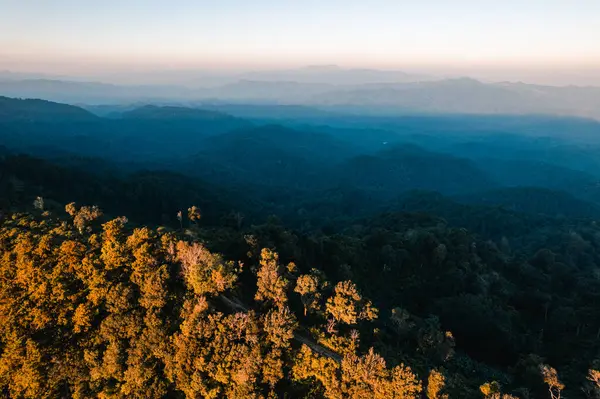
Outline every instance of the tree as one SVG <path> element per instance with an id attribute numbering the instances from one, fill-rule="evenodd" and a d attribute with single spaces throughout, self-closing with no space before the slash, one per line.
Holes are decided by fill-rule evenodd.
<path id="1" fill-rule="evenodd" d="M 407 334 L 415 326 L 415 322 L 411 321 L 411 316 L 409 312 L 405 309 L 398 307 L 392 308 L 391 315 L 389 321 L 391 325 L 398 334 L 403 335 Z"/>
<path id="2" fill-rule="evenodd" d="M 315 269 L 312 269 L 310 274 L 300 275 L 297 279 L 294 291 L 300 294 L 302 303 L 304 307 L 304 315 L 306 316 L 308 311 L 317 311 L 321 310 L 322 290 L 326 288 L 328 284 L 323 277 L 322 273 Z"/>
<path id="3" fill-rule="evenodd" d="M 445 379 L 444 374 L 434 369 L 430 371 L 428 378 L 426 394 L 428 399 L 448 399 L 448 395 L 442 392 L 445 387 Z"/>
<path id="4" fill-rule="evenodd" d="M 480 390 L 483 395 L 485 399 L 519 399 L 509 394 L 501 394 L 501 387 L 499 383 L 495 381 L 491 381 L 480 386 Z"/>
<path id="5" fill-rule="evenodd" d="M 102 216 L 102 211 L 96 206 L 83 206 L 79 209 L 76 208 L 75 203 L 71 203 L 65 206 L 66 212 L 73 217 L 73 225 L 78 229 L 80 233 L 83 233 L 83 230 L 87 227 L 90 222 L 95 220 Z"/>
<path id="6" fill-rule="evenodd" d="M 188 208 L 188 219 L 192 222 L 197 224 L 197 222 L 201 219 L 201 215 L 200 210 L 195 206 L 191 206 L 193 207 Z"/>
<path id="7" fill-rule="evenodd" d="M 33 203 L 34 207 L 35 208 L 42 211 L 44 210 L 44 200 L 41 196 L 37 196 Z"/>
<path id="8" fill-rule="evenodd" d="M 548 365 L 542 363 L 539 367 L 544 382 L 548 387 L 549 392 L 552 399 L 560 399 L 561 395 L 561 392 L 565 387 L 559 379 L 556 370 Z"/>
<path id="9" fill-rule="evenodd" d="M 266 334 L 267 341 L 269 341 L 275 348 L 288 348 L 290 345 L 289 341 L 293 338 L 294 332 L 298 324 L 294 315 L 286 306 L 282 308 L 272 309 L 263 317 L 263 328 Z"/>
<path id="10" fill-rule="evenodd" d="M 486 399 L 491 398 L 499 398 L 500 392 L 500 386 L 498 382 L 494 381 L 490 382 L 488 382 L 480 386 L 479 389 Z"/>
<path id="11" fill-rule="evenodd" d="M 353 354 L 349 354 L 344 357 L 341 364 L 341 373 L 342 391 L 349 397 L 355 399 L 363 398 L 386 399 L 394 398 L 401 399 L 418 398 L 422 390 L 421 384 L 409 368 L 403 365 L 396 366 L 391 370 L 387 369 L 385 360 L 371 348 L 364 356 L 358 356 Z"/>
<path id="12" fill-rule="evenodd" d="M 278 262 L 279 258 L 278 254 L 268 249 L 264 248 L 261 252 L 260 265 L 257 275 L 257 291 L 255 296 L 255 300 L 274 303 L 273 304 L 281 309 L 287 303 L 287 296 L 286 291 L 289 281 L 282 276 L 281 268 Z"/>
<path id="13" fill-rule="evenodd" d="M 439 358 L 439 360 L 446 361 L 450 359 L 453 356 L 455 343 L 453 335 L 450 331 L 441 332 L 439 320 L 436 316 L 430 316 L 424 320 L 423 325 L 419 328 L 417 342 L 420 351 L 430 356 Z"/>
<path id="14" fill-rule="evenodd" d="M 587 379 L 591 382 L 599 389 L 600 389 L 600 371 L 594 369 L 590 369 L 588 373 Z"/>
<path id="15" fill-rule="evenodd" d="M 204 246 L 199 243 L 195 242 L 191 244 L 183 241 L 179 241 L 176 246 L 177 250 L 177 258 L 181 263 L 184 280 L 191 291 L 201 296 L 208 295 L 215 295 L 231 288 L 237 279 L 237 272 L 233 263 L 224 260 L 220 255 L 209 252 Z"/>
<path id="16" fill-rule="evenodd" d="M 385 360 L 372 349 L 362 356 L 350 353 L 345 355 L 339 363 L 333 359 L 315 353 L 307 346 L 303 344 L 296 358 L 292 371 L 294 379 L 301 381 L 313 378 L 321 383 L 323 390 L 323 396 L 328 399 L 339 399 L 343 398 L 356 399 L 370 398 L 377 399 L 414 399 L 418 398 L 422 390 L 420 383 L 411 369 L 401 364 L 390 370 L 386 366 Z"/>
<path id="17" fill-rule="evenodd" d="M 335 321 L 351 325 L 355 324 L 360 320 L 373 320 L 377 318 L 378 310 L 374 307 L 370 301 L 363 299 L 355 285 L 350 281 L 343 281 L 336 285 L 334 291 L 334 295 L 327 300 L 326 307 L 326 311 Z"/>
<path id="18" fill-rule="evenodd" d="M 588 396 L 592 398 L 600 398 L 600 371 L 593 369 L 589 369 L 587 379 L 589 382 L 589 387 L 585 390 L 588 392 Z"/>
<path id="19" fill-rule="evenodd" d="M 125 266 L 129 260 L 127 249 L 125 243 L 125 233 L 124 229 L 127 222 L 127 218 L 121 217 L 109 221 L 103 224 L 102 242 L 101 251 L 101 259 L 107 269 L 116 269 Z"/>
<path id="20" fill-rule="evenodd" d="M 179 211 L 178 211 L 176 215 L 177 219 L 178 220 L 180 225 L 180 229 L 183 230 L 183 215 L 181 210 Z"/>

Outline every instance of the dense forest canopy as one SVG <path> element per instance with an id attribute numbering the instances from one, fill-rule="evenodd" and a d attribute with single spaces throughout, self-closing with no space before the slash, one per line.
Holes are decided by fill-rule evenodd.
<path id="1" fill-rule="evenodd" d="M 545 116 L 403 115 L 379 117 L 292 106 L 224 104 L 201 108 L 169 106 L 113 107 L 101 116 L 72 105 L 0 97 L 0 392 L 8 398 L 468 398 L 600 398 L 600 125 L 593 121 Z"/>

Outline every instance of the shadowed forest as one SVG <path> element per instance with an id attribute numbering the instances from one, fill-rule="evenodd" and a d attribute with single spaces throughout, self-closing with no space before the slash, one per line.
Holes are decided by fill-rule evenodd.
<path id="1" fill-rule="evenodd" d="M 158 105 L 81 107 L 54 102 L 0 97 L 0 393 L 7 398 L 387 398 L 469 399 L 600 398 L 600 122 L 591 119 L 537 115 L 398 114 L 378 115 L 308 106 L 212 104 L 200 108 Z"/>

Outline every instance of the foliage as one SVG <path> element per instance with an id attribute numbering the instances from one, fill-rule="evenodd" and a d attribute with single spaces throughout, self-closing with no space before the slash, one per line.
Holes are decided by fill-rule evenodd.
<path id="1" fill-rule="evenodd" d="M 223 114 L 176 108 L 147 107 L 114 120 L 98 118 L 80 109 L 43 102 L 1 99 L 0 136 L 4 145 L 54 161 L 0 151 L 0 397 L 144 398 L 161 397 L 319 398 L 368 397 L 490 398 L 599 397 L 597 358 L 600 353 L 600 226 L 597 148 L 564 141 L 554 130 L 565 129 L 579 140 L 597 141 L 597 128 L 583 122 L 546 122 L 463 117 L 378 119 L 357 116 L 323 117 L 338 127 L 285 122 L 288 126 L 257 126 Z M 529 134 L 553 134 L 553 139 L 488 133 L 464 121 Z M 589 128 L 585 137 L 569 128 Z"/>
<path id="2" fill-rule="evenodd" d="M 70 204 L 65 208 L 72 219 L 46 215 L 13 214 L 0 228 L 0 275 L 4 282 L 0 288 L 0 387 L 9 397 L 38 398 L 71 397 L 159 398 L 182 395 L 188 398 L 264 398 L 290 385 L 288 370 L 293 368 L 301 380 L 303 375 L 301 363 L 306 358 L 321 359 L 324 371 L 310 369 L 311 374 L 334 373 L 326 378 L 336 381 L 336 388 L 325 387 L 326 397 L 363 397 L 367 394 L 383 397 L 412 398 L 421 390 L 415 375 L 405 365 L 388 369 L 383 359 L 371 349 L 363 356 L 351 350 L 341 361 L 339 355 L 313 342 L 310 350 L 303 342 L 311 342 L 312 338 L 298 333 L 297 315 L 287 307 L 287 280 L 282 277 L 278 253 L 263 248 L 259 261 L 257 301 L 272 305 L 266 307 L 256 303 L 252 309 L 232 298 L 241 270 L 197 241 L 187 241 L 168 231 L 128 227 L 126 218 L 109 219 L 102 224 L 87 223 L 102 216 L 97 207 L 80 207 Z M 372 319 L 370 303 L 358 296 L 353 285 L 348 282 L 339 286 L 336 295 L 351 295 L 357 318 Z M 82 227 L 77 218 L 81 214 L 86 224 Z M 303 392 L 304 383 L 293 389 Z"/>
<path id="3" fill-rule="evenodd" d="M 560 399 L 561 395 L 561 392 L 565 387 L 559 379 L 556 370 L 548 365 L 542 364 L 540 367 L 540 372 L 542 376 L 544 382 L 548 387 L 549 392 L 552 399 Z"/>
<path id="4" fill-rule="evenodd" d="M 258 279 L 257 282 L 258 288 L 255 297 L 256 300 L 263 301 L 269 301 L 281 309 L 287 301 L 286 289 L 289 281 L 282 276 L 281 268 L 278 262 L 279 258 L 278 254 L 266 248 L 261 251 L 260 267 L 257 274 Z"/>
<path id="5" fill-rule="evenodd" d="M 322 296 L 322 292 L 327 288 L 328 284 L 319 270 L 312 268 L 309 274 L 301 275 L 297 278 L 294 291 L 300 294 L 304 309 L 304 315 L 306 316 L 308 311 L 316 312 L 321 310 L 322 306 L 321 304 Z"/>
<path id="6" fill-rule="evenodd" d="M 445 378 L 443 374 L 437 370 L 434 369 L 430 371 L 427 382 L 426 394 L 428 399 L 448 399 L 448 395 L 443 392 L 445 385 Z"/>
<path id="7" fill-rule="evenodd" d="M 327 300 L 326 307 L 326 313 L 332 317 L 335 321 L 351 325 L 355 324 L 360 320 L 374 320 L 377 316 L 377 309 L 373 307 L 370 301 L 365 301 L 359 293 L 355 285 L 350 281 L 344 281 L 337 284 L 334 289 L 334 295 Z"/>

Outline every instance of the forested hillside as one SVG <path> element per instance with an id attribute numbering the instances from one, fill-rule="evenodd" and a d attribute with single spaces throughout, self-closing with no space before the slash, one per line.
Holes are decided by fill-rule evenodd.
<path id="1" fill-rule="evenodd" d="M 383 118 L 290 112 L 296 116 L 275 119 L 232 116 L 218 110 L 147 106 L 102 118 L 74 106 L 39 101 L 2 99 L 0 109 L 0 392 L 7 398 L 426 398 L 599 398 L 600 388 L 600 172 L 594 170 L 592 155 L 600 140 L 588 123 L 566 120 L 554 126 L 542 117 L 481 117 L 458 116 Z"/>
<path id="2" fill-rule="evenodd" d="M 233 397 L 368 397 L 417 398 L 425 388 L 429 397 L 487 397 L 501 391 L 524 397 L 544 397 L 549 382 L 553 390 L 562 386 L 543 373 L 554 373 L 547 363 L 557 368 L 568 392 L 599 389 L 585 377 L 595 363 L 597 350 L 599 283 L 594 274 L 600 233 L 594 225 L 571 233 L 568 241 L 542 249 L 528 259 L 473 236 L 462 229 L 450 228 L 437 218 L 405 214 L 389 214 L 350 231 L 331 235 L 299 235 L 271 222 L 246 228 L 235 227 L 202 228 L 202 218 L 194 206 L 182 218 L 183 229 L 132 228 L 125 217 L 106 219 L 99 208 L 69 204 L 61 211 L 48 212 L 41 197 L 30 214 L 5 215 L 0 233 L 2 256 L 2 349 L 0 381 L 8 397 Z"/>

